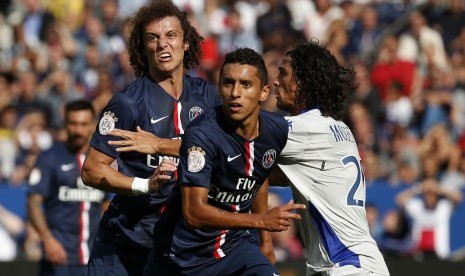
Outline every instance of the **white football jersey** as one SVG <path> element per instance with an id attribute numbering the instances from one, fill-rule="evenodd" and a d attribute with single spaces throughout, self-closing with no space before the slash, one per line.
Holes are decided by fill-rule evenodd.
<path id="1" fill-rule="evenodd" d="M 327 117 L 323 117 L 318 109 L 314 109 L 300 115 L 287 117 L 289 129 L 288 141 L 278 160 L 278 165 L 288 178 L 293 192 L 295 202 L 305 204 L 308 209 L 299 211 L 302 217 L 299 226 L 307 253 L 307 275 L 311 275 L 316 272 L 325 271 L 338 266 L 353 265 L 383 275 L 390 275 L 384 260 L 378 248 L 376 243 L 369 233 L 365 209 L 366 186 L 358 151 L 353 135 L 345 123 Z"/>

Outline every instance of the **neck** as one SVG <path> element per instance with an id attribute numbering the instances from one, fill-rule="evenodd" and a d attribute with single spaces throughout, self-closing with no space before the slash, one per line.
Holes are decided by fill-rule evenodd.
<path id="1" fill-rule="evenodd" d="M 260 126 L 259 119 L 259 114 L 257 111 L 244 121 L 242 122 L 236 127 L 235 132 L 239 135 L 248 140 L 251 140 L 255 138 L 259 135 L 259 130 Z"/>
<path id="2" fill-rule="evenodd" d="M 169 94 L 177 100 L 180 96 L 182 92 L 183 86 L 183 81 L 184 71 L 182 70 L 178 70 L 169 74 L 168 74 L 161 72 L 156 71 L 158 72 L 151 71 L 150 74 L 151 78 L 161 87 Z"/>

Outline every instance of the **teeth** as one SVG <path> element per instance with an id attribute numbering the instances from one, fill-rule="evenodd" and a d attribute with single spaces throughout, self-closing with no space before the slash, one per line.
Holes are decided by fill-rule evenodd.
<path id="1" fill-rule="evenodd" d="M 170 54 L 166 53 L 162 54 L 161 53 L 160 57 L 164 58 L 172 56 Z"/>

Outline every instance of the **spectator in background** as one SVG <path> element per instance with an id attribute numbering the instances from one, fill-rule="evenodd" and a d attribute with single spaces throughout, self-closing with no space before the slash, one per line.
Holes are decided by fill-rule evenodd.
<path id="1" fill-rule="evenodd" d="M 425 17 L 420 11 L 414 10 L 409 14 L 409 24 L 410 28 L 408 32 L 402 34 L 399 39 L 399 48 L 402 52 L 400 58 L 412 62 L 416 62 L 419 70 L 424 76 L 427 73 L 429 65 L 433 65 L 442 71 L 448 71 L 449 67 L 443 41 L 439 32 L 428 26 Z"/>
<path id="2" fill-rule="evenodd" d="M 14 261 L 17 256 L 18 251 L 16 238 L 25 231 L 25 224 L 23 220 L 19 217 L 6 209 L 0 204 L 0 258 L 0 262 Z"/>
<path id="3" fill-rule="evenodd" d="M 227 20 L 226 31 L 219 35 L 218 41 L 220 53 L 223 55 L 237 48 L 246 47 L 250 48 L 258 52 L 262 52 L 261 42 L 255 33 L 247 30 L 243 28 L 241 19 L 241 15 L 239 11 L 234 8 L 229 14 Z"/>
<path id="4" fill-rule="evenodd" d="M 29 179 L 29 186 L 27 203 L 29 220 L 41 238 L 44 252 L 40 267 L 40 275 L 83 275 L 86 270 L 86 266 L 102 213 L 108 205 L 108 195 L 101 191 L 86 187 L 81 180 L 80 171 L 89 147 L 89 141 L 95 127 L 95 113 L 90 102 L 86 101 L 75 101 L 67 104 L 65 108 L 65 127 L 67 134 L 67 142 L 55 142 L 50 150 L 43 152 L 39 157 Z"/>
<path id="5" fill-rule="evenodd" d="M 402 94 L 406 96 L 410 97 L 416 76 L 416 66 L 414 60 L 405 60 L 399 57 L 398 54 L 399 47 L 397 38 L 393 36 L 388 36 L 381 44 L 376 61 L 371 70 L 371 80 L 373 84 L 378 90 L 381 99 L 384 103 L 386 100 L 386 91 L 389 85 L 394 81 L 400 82 L 403 86 Z"/>
<path id="6" fill-rule="evenodd" d="M 278 0 L 266 0 L 268 7 L 267 12 L 257 18 L 256 27 L 257 34 L 261 40 L 263 54 L 273 49 L 283 50 L 295 40 L 296 34 L 291 25 L 292 21 L 290 12 L 285 4 Z"/>
<path id="7" fill-rule="evenodd" d="M 0 160 L 0 182 L 9 180 L 12 174 L 15 169 L 15 163 L 17 154 L 18 154 L 16 145 L 15 136 L 15 127 L 18 117 L 17 111 L 15 107 L 11 106 L 7 106 L 0 110 L 0 153 L 1 151 Z"/>
<path id="8" fill-rule="evenodd" d="M 382 220 L 382 230 L 380 234 L 376 240 L 381 250 L 385 256 L 390 256 L 401 257 L 410 256 L 414 250 L 414 245 L 413 241 L 411 237 L 411 231 L 409 223 L 407 218 L 404 212 L 400 210 L 392 209 L 387 212 L 384 216 Z"/>
<path id="9" fill-rule="evenodd" d="M 361 8 L 360 14 L 360 18 L 356 22 L 354 28 L 350 31 L 348 35 L 350 39 L 349 50 L 349 56 L 354 56 L 355 53 L 362 60 L 368 63 L 372 63 L 373 55 L 375 52 L 375 48 L 378 44 L 381 37 L 382 31 L 382 26 L 378 20 L 378 13 L 375 7 L 370 5 L 367 5 Z"/>
<path id="10" fill-rule="evenodd" d="M 342 9 L 338 5 L 334 3 L 330 0 L 312 0 L 315 8 L 313 12 L 307 14 L 304 25 L 304 30 L 305 38 L 310 41 L 312 39 L 316 38 L 321 45 L 325 45 L 328 41 L 328 30 L 331 24 L 336 20 L 343 19 L 344 14 Z"/>
<path id="11" fill-rule="evenodd" d="M 465 26 L 465 9 L 464 5 L 463 0 L 450 0 L 446 9 L 440 14 L 434 27 L 438 29 L 442 37 L 443 41 L 448 53 L 451 54 L 453 53 L 452 42 L 455 38 L 459 36 Z"/>
<path id="12" fill-rule="evenodd" d="M 42 42 L 44 42 L 46 38 L 46 34 L 51 25 L 55 20 L 54 16 L 43 8 L 41 0 L 22 0 L 26 11 L 23 22 L 25 39 L 28 46 L 33 48 L 38 46 Z"/>
<path id="13" fill-rule="evenodd" d="M 49 131 L 48 124 L 45 114 L 40 110 L 34 109 L 27 113 L 19 122 L 15 132 L 15 139 L 18 146 L 18 151 L 15 169 L 9 178 L 10 184 L 19 185 L 23 184 L 27 179 L 40 153 L 45 150 L 49 149 L 52 144 L 52 140 L 53 138 Z"/>
<path id="14" fill-rule="evenodd" d="M 458 190 L 452 190 L 441 187 L 435 178 L 427 178 L 409 188 L 397 195 L 396 200 L 399 205 L 404 209 L 406 213 L 412 220 L 412 237 L 415 244 L 415 253 L 418 258 L 426 258 L 431 257 L 441 259 L 448 259 L 450 252 L 450 241 L 449 237 L 450 233 L 449 224 L 455 206 L 462 201 L 462 193 Z"/>

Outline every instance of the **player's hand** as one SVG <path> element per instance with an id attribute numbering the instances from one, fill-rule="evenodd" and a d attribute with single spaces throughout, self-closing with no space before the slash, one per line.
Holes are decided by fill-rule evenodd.
<path id="1" fill-rule="evenodd" d="M 292 220 L 299 219 L 299 221 L 302 217 L 298 214 L 291 211 L 299 209 L 304 209 L 307 207 L 303 204 L 296 204 L 291 202 L 285 205 L 279 206 L 272 209 L 265 213 L 261 216 L 262 222 L 264 229 L 273 232 L 286 231 L 292 224 Z"/>
<path id="2" fill-rule="evenodd" d="M 111 145 L 116 147 L 116 151 L 121 152 L 137 152 L 145 154 L 158 154 L 156 146 L 160 141 L 162 139 L 149 132 L 143 130 L 137 125 L 137 132 L 119 129 L 114 129 L 107 134 L 117 137 L 121 137 L 121 140 L 115 140 L 107 142 Z"/>
<path id="3" fill-rule="evenodd" d="M 156 192 L 160 190 L 162 184 L 173 177 L 173 172 L 175 172 L 177 168 L 177 164 L 172 160 L 168 159 L 163 159 L 155 171 L 149 179 L 149 189 L 151 193 Z"/>
<path id="4" fill-rule="evenodd" d="M 58 241 L 52 236 L 43 241 L 45 254 L 45 258 L 50 262 L 53 264 L 58 265 L 62 265 L 67 263 L 67 255 L 65 250 L 61 243 Z"/>

